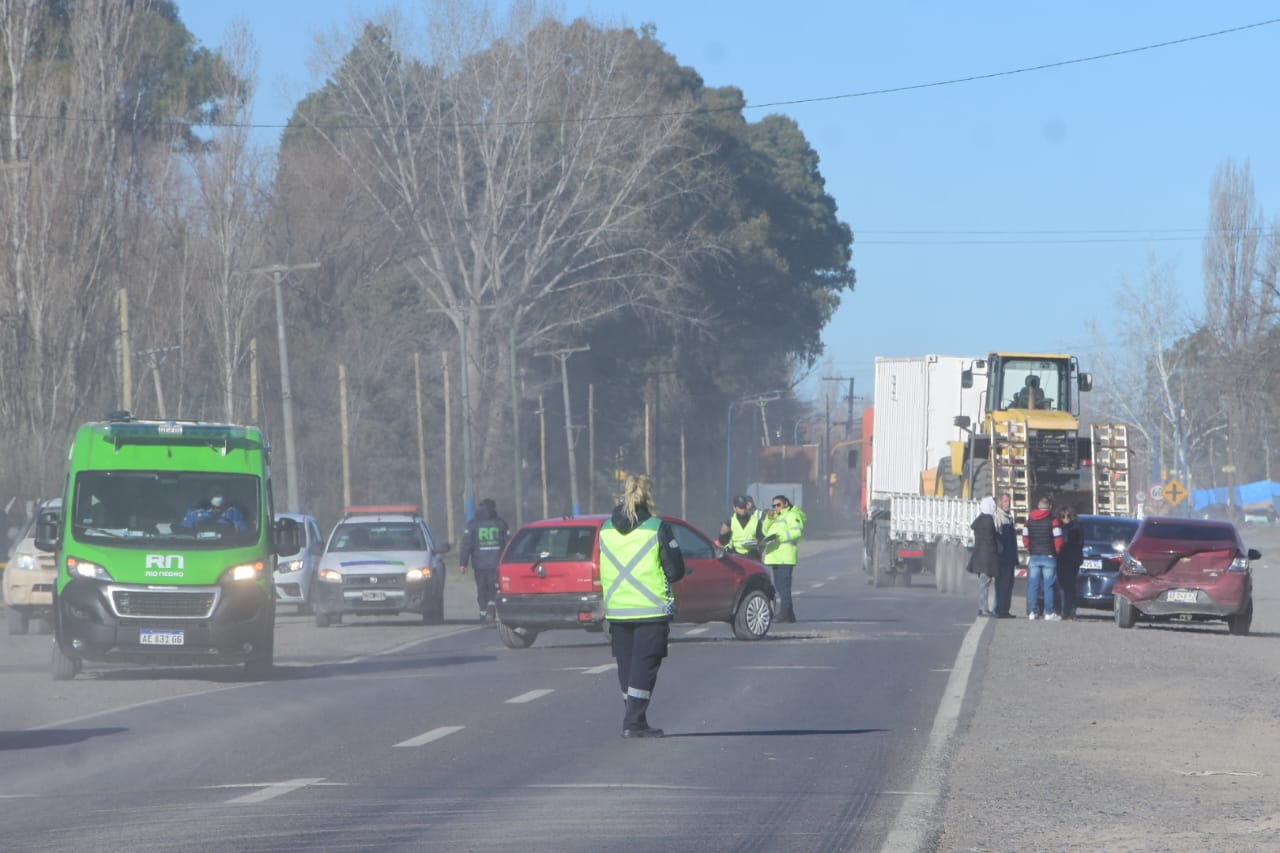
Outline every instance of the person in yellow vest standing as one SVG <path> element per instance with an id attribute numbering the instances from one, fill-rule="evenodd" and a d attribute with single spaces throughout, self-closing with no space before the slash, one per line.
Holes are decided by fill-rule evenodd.
<path id="1" fill-rule="evenodd" d="M 802 510 L 792 504 L 785 495 L 776 495 L 772 500 L 770 509 L 761 523 L 761 529 L 764 539 L 763 562 L 771 571 L 778 600 L 776 620 L 781 623 L 796 623 L 792 600 L 792 573 L 798 561 L 798 545 L 803 535 L 806 518 Z"/>
<path id="2" fill-rule="evenodd" d="M 675 606 L 671 585 L 686 574 L 683 557 L 671 526 L 657 517 L 650 477 L 632 474 L 625 481 L 623 496 L 600 531 L 600 573 L 612 649 L 625 702 L 622 737 L 627 738 L 663 737 L 663 730 L 648 725 L 647 712 L 661 662 L 667 656 L 669 629 Z"/>
<path id="3" fill-rule="evenodd" d="M 734 512 L 720 527 L 717 543 L 735 553 L 758 560 L 761 556 L 759 546 L 761 517 L 759 512 L 752 508 L 750 496 L 740 495 L 733 499 Z"/>

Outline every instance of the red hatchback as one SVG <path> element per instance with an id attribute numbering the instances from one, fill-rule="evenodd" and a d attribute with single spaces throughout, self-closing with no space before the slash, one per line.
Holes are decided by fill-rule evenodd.
<path id="1" fill-rule="evenodd" d="M 519 529 L 505 548 L 499 568 L 498 628 L 502 641 L 508 648 L 521 649 L 531 646 L 540 632 L 551 629 L 572 628 L 601 631 L 605 628 L 598 539 L 599 530 L 609 515 L 592 515 L 530 522 Z M 756 561 L 725 552 L 702 533 L 678 518 L 662 517 L 670 524 L 686 564 L 686 576 L 671 586 L 676 603 L 675 623 L 729 622 L 737 639 L 756 640 L 766 635 L 771 624 L 774 592 L 768 571 Z"/>
<path id="2" fill-rule="evenodd" d="M 1236 527 L 1229 522 L 1170 517 L 1149 517 L 1142 522 L 1125 552 L 1114 590 L 1114 611 L 1116 623 L 1122 628 L 1131 628 L 1137 619 L 1193 621 L 1225 620 L 1231 634 L 1244 635 L 1249 632 L 1253 613 L 1251 561 L 1261 558 L 1259 551 L 1245 548 Z"/>

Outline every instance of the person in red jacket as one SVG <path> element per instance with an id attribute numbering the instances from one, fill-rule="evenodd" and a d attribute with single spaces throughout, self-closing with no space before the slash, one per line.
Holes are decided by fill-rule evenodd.
<path id="1" fill-rule="evenodd" d="M 1056 517 L 1052 511 L 1052 502 L 1046 497 L 1041 497 L 1036 510 L 1032 511 L 1023 527 L 1023 543 L 1028 552 L 1027 619 L 1034 620 L 1042 617 L 1046 621 L 1061 621 L 1061 616 L 1054 611 L 1057 555 L 1063 548 L 1062 530 Z M 1043 608 L 1037 609 L 1042 600 Z"/>

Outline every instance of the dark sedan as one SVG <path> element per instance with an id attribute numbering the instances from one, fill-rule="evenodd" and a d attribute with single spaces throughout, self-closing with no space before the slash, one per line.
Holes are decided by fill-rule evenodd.
<path id="1" fill-rule="evenodd" d="M 1083 560 L 1077 578 L 1077 607 L 1112 611 L 1114 602 L 1113 589 L 1119 574 L 1124 551 L 1138 529 L 1140 521 L 1133 518 L 1093 515 L 1081 515 L 1080 519 L 1084 537 Z"/>

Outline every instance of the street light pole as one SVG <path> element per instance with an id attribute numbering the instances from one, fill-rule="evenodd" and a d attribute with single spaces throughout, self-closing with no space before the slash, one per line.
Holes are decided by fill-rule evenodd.
<path id="1" fill-rule="evenodd" d="M 290 512 L 300 512 L 300 506 L 292 406 L 292 397 L 290 384 L 282 286 L 285 275 L 293 271 L 318 269 L 321 265 L 317 262 L 294 264 L 278 264 L 254 269 L 250 272 L 262 273 L 270 276 L 273 282 L 277 317 L 277 329 L 280 363 L 283 424 L 284 429 L 287 485 L 287 507 Z"/>
<path id="2" fill-rule="evenodd" d="M 577 480 L 574 427 L 572 423 L 570 397 L 567 369 L 567 360 L 574 353 L 590 350 L 589 345 L 575 348 L 566 348 L 550 352 L 537 353 L 555 358 L 560 362 L 564 408 L 564 420 L 566 436 L 572 510 L 572 515 L 576 517 L 581 514 Z"/>

